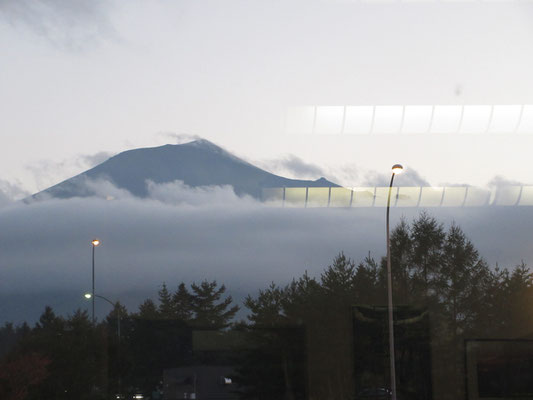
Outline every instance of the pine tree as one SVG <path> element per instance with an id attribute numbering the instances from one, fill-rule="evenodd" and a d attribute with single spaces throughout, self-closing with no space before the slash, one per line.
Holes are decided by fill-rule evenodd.
<path id="1" fill-rule="evenodd" d="M 226 292 L 224 284 L 218 288 L 216 281 L 209 282 L 205 280 L 199 284 L 193 283 L 191 286 L 193 293 L 191 299 L 191 309 L 194 314 L 193 323 L 198 326 L 216 328 L 221 329 L 229 326 L 230 322 L 239 309 L 238 305 L 230 307 L 233 300 L 231 296 L 221 300 L 222 295 Z"/>
<path id="2" fill-rule="evenodd" d="M 113 309 L 110 311 L 106 318 L 107 322 L 109 323 L 112 321 L 116 321 L 118 318 L 123 319 L 127 319 L 128 315 L 128 311 L 126 307 L 119 302 L 117 301 L 114 305 Z"/>
<path id="3" fill-rule="evenodd" d="M 64 324 L 64 320 L 60 317 L 56 316 L 53 310 L 50 306 L 46 306 L 44 312 L 40 315 L 39 321 L 36 325 L 37 328 L 49 331 L 59 331 L 63 329 Z"/>
<path id="4" fill-rule="evenodd" d="M 392 279 L 394 283 L 393 289 L 394 291 L 394 298 L 397 302 L 404 303 L 411 303 L 417 297 L 413 291 L 413 286 L 411 278 L 413 274 L 413 269 L 411 260 L 413 252 L 413 241 L 411 228 L 403 218 L 398 225 L 392 230 L 390 238 L 391 246 Z M 385 288 L 386 282 L 386 257 L 382 261 L 383 267 L 382 280 L 382 284 Z"/>
<path id="5" fill-rule="evenodd" d="M 256 299 L 249 295 L 248 295 L 244 301 L 245 307 L 251 311 L 247 318 L 257 326 L 273 326 L 282 323 L 285 319 L 283 313 L 283 303 L 284 291 L 272 282 L 271 284 L 266 290 L 260 290 Z"/>
<path id="6" fill-rule="evenodd" d="M 153 320 L 158 319 L 160 318 L 160 314 L 157 307 L 154 302 L 150 299 L 146 299 L 139 307 L 139 309 L 138 314 L 139 318 L 146 320 Z"/>
<path id="7" fill-rule="evenodd" d="M 183 282 L 181 282 L 172 297 L 172 302 L 173 308 L 176 318 L 186 322 L 190 322 L 193 315 L 191 307 L 192 298 L 190 293 L 187 288 Z"/>
<path id="8" fill-rule="evenodd" d="M 310 277 L 306 271 L 303 276 L 298 279 L 294 279 L 282 292 L 281 301 L 283 315 L 292 323 L 300 323 L 302 319 L 309 320 L 315 319 L 318 310 L 317 307 L 321 300 L 322 289 L 318 281 L 314 278 Z"/>
<path id="9" fill-rule="evenodd" d="M 533 299 L 533 275 L 527 266 L 523 262 L 510 271 L 508 271 L 503 281 L 503 292 L 502 301 L 504 305 L 502 309 L 503 312 L 499 319 L 504 323 L 506 332 L 514 337 L 521 337 L 532 334 L 533 328 L 533 312 L 531 306 Z"/>
<path id="10" fill-rule="evenodd" d="M 322 273 L 320 282 L 321 286 L 326 293 L 331 295 L 338 299 L 349 297 L 353 298 L 353 291 L 355 274 L 356 268 L 354 262 L 348 258 L 341 252 L 334 260 L 332 265 L 331 265 Z"/>
<path id="11" fill-rule="evenodd" d="M 443 261 L 443 248 L 446 237 L 443 224 L 438 222 L 434 217 L 429 216 L 426 212 L 422 212 L 418 218 L 412 223 L 410 240 L 412 247 L 410 262 L 414 273 L 412 277 L 414 286 L 413 289 L 419 292 L 424 298 L 434 294 L 434 285 L 435 275 L 439 275 L 439 267 Z"/>
<path id="12" fill-rule="evenodd" d="M 172 300 L 172 296 L 169 292 L 165 283 L 163 283 L 161 288 L 158 293 L 159 306 L 158 308 L 161 318 L 166 319 L 175 319 L 176 313 L 174 305 Z"/>
<path id="13" fill-rule="evenodd" d="M 360 304 L 383 304 L 385 301 L 386 292 L 385 290 L 384 281 L 380 279 L 380 269 L 377 262 L 369 255 L 357 266 L 354 278 L 354 288 L 356 295 L 354 301 Z"/>
<path id="14" fill-rule="evenodd" d="M 445 314 L 449 322 L 452 336 L 461 335 L 470 328 L 476 312 L 474 305 L 482 301 L 483 294 L 478 289 L 481 281 L 487 273 L 488 267 L 475 248 L 471 241 L 467 239 L 461 228 L 453 224 L 448 231 L 443 248 L 443 261 L 438 276 L 438 285 L 439 299 L 443 305 Z"/>

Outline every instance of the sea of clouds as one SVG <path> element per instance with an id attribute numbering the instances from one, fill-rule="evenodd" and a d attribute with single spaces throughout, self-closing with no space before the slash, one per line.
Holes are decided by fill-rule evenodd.
<path id="1" fill-rule="evenodd" d="M 359 262 L 369 255 L 380 259 L 385 253 L 385 208 L 338 209 L 330 208 L 283 208 L 235 195 L 231 187 L 189 187 L 180 182 L 161 184 L 147 182 L 149 198 L 140 199 L 106 181 L 87 181 L 93 197 L 6 203 L 0 210 L 0 321 L 34 321 L 48 304 L 62 314 L 89 307 L 82 295 L 91 289 L 91 240 L 96 237 L 103 243 L 96 249 L 96 293 L 121 302 L 134 312 L 140 302 L 149 297 L 154 298 L 163 281 L 173 290 L 182 281 L 189 283 L 206 279 L 224 283 L 236 302 L 273 282 L 284 284 L 306 272 L 317 277 L 340 251 Z M 427 211 L 448 226 L 454 222 L 462 227 L 483 256 L 493 265 L 511 267 L 523 261 L 531 261 L 532 240 L 530 230 L 533 207 L 480 207 L 476 208 L 435 208 Z M 423 209 L 398 209 L 391 210 L 393 225 L 403 218 L 409 221 L 416 217 Z M 105 304 L 98 304 L 98 316 L 104 316 L 109 307 Z"/>

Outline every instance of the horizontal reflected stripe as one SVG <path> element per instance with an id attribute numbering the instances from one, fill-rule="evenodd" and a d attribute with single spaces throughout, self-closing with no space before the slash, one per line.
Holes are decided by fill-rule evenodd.
<path id="1" fill-rule="evenodd" d="M 446 187 L 393 187 L 391 197 L 391 207 L 470 207 L 493 206 L 533 206 L 533 186 L 503 186 L 493 190 L 488 190 L 476 187 L 454 186 Z M 265 188 L 262 192 L 262 200 L 272 205 L 288 207 L 383 207 L 387 206 L 388 187 L 355 187 L 351 188 L 339 187 L 317 187 L 281 188 Z"/>
<path id="2" fill-rule="evenodd" d="M 287 134 L 352 135 L 385 134 L 389 135 L 402 134 L 513 134 L 533 134 L 533 105 L 381 105 L 377 106 L 308 106 L 288 107 L 284 126 Z"/>

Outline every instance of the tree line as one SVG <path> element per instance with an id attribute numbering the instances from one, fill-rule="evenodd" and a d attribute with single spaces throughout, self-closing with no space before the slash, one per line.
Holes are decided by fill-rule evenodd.
<path id="1" fill-rule="evenodd" d="M 32 327 L 25 323 L 17 327 L 7 322 L 0 330 L 0 354 L 2 361 L 0 365 L 0 398 L 17 400 L 28 399 L 87 399 L 108 398 L 109 393 L 142 391 L 149 392 L 161 383 L 163 369 L 190 364 L 193 360 L 189 333 L 191 329 L 220 330 L 228 328 L 239 309 L 230 296 L 225 296 L 226 287 L 214 281 L 203 281 L 198 284 L 192 283 L 189 290 L 183 282 L 178 285 L 176 291 L 172 293 L 164 282 L 158 292 L 157 302 L 147 299 L 141 303 L 137 312 L 130 313 L 119 301 L 104 320 L 93 326 L 86 310 L 79 309 L 67 317 L 56 315 L 51 307 L 47 306 L 36 324 Z M 122 329 L 118 337 L 118 323 Z"/>
<path id="2" fill-rule="evenodd" d="M 238 396 L 250 399 L 352 399 L 361 388 L 387 385 L 388 354 L 380 335 L 385 332 L 386 325 L 367 325 L 375 332 L 377 347 L 365 349 L 354 342 L 354 337 L 359 337 L 354 317 L 354 305 L 386 306 L 386 259 L 368 256 L 358 264 L 341 252 L 317 277 L 305 273 L 284 285 L 273 283 L 244 299 L 246 319 L 237 321 L 235 317 L 240 309 L 226 293 L 226 287 L 215 282 L 205 281 L 188 285 L 180 281 L 171 290 L 165 283 L 159 288 L 156 301 L 147 298 L 133 313 L 118 303 L 104 320 L 93 326 L 86 311 L 78 310 L 66 317 L 57 315 L 48 306 L 34 326 L 5 324 L 0 330 L 0 399 L 85 399 L 108 398 L 109 394 L 140 389 L 149 393 L 161 387 L 162 370 L 181 366 L 215 364 L 234 365 Z M 402 389 L 404 398 L 423 398 L 421 391 L 431 391 L 438 399 L 464 398 L 464 338 L 524 338 L 533 333 L 533 280 L 529 269 L 523 262 L 511 269 L 488 265 L 458 225 L 446 226 L 424 212 L 412 221 L 401 221 L 391 232 L 391 249 L 394 304 L 407 310 L 420 310 L 420 316 L 428 315 L 426 325 L 413 323 L 414 330 L 399 330 L 397 355 L 398 387 Z M 220 336 L 238 336 L 240 345 L 232 351 L 210 353 L 193 351 L 191 332 L 200 330 L 219 332 Z M 419 341 L 427 342 L 431 372 L 417 377 L 405 370 L 419 357 L 424 357 Z M 122 321 L 120 341 L 117 333 L 118 315 Z"/>
<path id="3" fill-rule="evenodd" d="M 533 284 L 531 271 L 523 262 L 510 269 L 489 266 L 459 226 L 453 224 L 447 228 L 428 214 L 423 213 L 412 222 L 402 221 L 391 232 L 391 255 L 394 305 L 426 311 L 429 316 L 428 333 L 416 332 L 411 347 L 427 337 L 431 361 L 429 382 L 434 398 L 455 400 L 465 397 L 464 340 L 468 338 L 533 338 Z M 272 284 L 257 295 L 247 297 L 245 304 L 250 313 L 248 326 L 266 326 L 270 325 L 303 326 L 306 330 L 306 363 L 307 383 L 295 392 L 290 375 L 279 374 L 278 386 L 265 383 L 261 393 L 279 389 L 268 397 L 255 397 L 268 399 L 281 398 L 350 399 L 362 388 L 368 386 L 388 387 L 388 350 L 386 344 L 387 324 L 383 314 L 382 326 L 384 354 L 380 376 L 372 376 L 367 365 L 357 366 L 363 356 L 352 353 L 354 332 L 352 311 L 354 305 L 387 305 L 386 259 L 369 256 L 357 264 L 341 252 L 319 277 L 311 277 L 306 273 L 284 286 Z M 403 398 L 428 398 L 417 392 L 423 384 L 411 382 L 413 371 L 398 365 L 402 360 L 401 347 L 396 354 L 398 387 L 404 391 Z M 279 350 L 278 364 L 285 365 L 290 358 L 291 346 L 277 337 Z M 297 365 L 293 365 L 293 382 L 301 372 Z M 287 393 L 287 388 L 292 388 L 293 393 Z M 358 370 L 363 372 L 354 378 Z"/>

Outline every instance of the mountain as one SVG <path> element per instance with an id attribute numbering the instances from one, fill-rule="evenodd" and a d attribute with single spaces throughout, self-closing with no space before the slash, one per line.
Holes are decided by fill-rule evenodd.
<path id="1" fill-rule="evenodd" d="M 190 187 L 232 185 L 237 195 L 247 194 L 257 198 L 261 198 L 263 188 L 274 187 L 312 187 L 339 186 L 323 178 L 314 181 L 289 179 L 265 171 L 235 156 L 209 141 L 202 139 L 179 145 L 167 145 L 151 148 L 143 148 L 126 151 L 114 156 L 97 166 L 34 195 L 35 199 L 51 196 L 57 198 L 84 197 L 95 195 L 86 184 L 87 180 L 106 180 L 111 182 L 117 187 L 128 191 L 137 197 L 146 197 L 148 193 L 146 183 L 149 180 L 155 183 L 167 183 L 180 180 Z"/>

